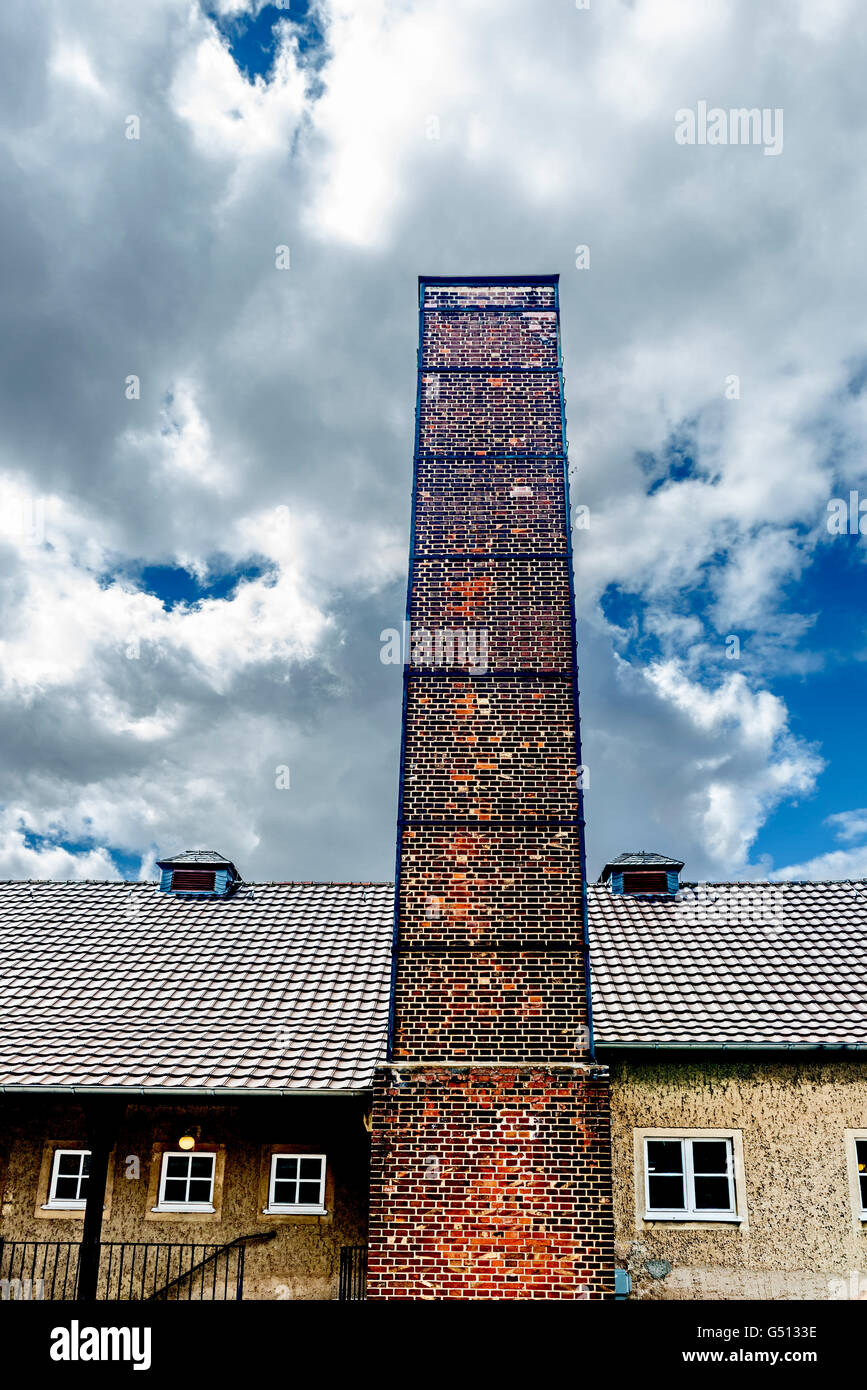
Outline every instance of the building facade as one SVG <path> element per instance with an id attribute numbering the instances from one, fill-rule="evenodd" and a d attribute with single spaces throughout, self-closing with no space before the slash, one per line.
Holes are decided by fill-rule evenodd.
<path id="1" fill-rule="evenodd" d="M 0 1096 L 0 1297 L 69 1300 L 77 1295 L 94 1123 L 110 1121 L 111 1137 L 93 1294 L 99 1299 L 234 1300 L 335 1300 L 351 1292 L 351 1280 L 362 1272 L 366 1240 L 369 1157 L 369 1100 L 362 1096 L 235 1097 L 234 1103 L 210 1103 L 193 1096 L 182 1103 L 155 1095 L 44 1096 L 30 1093 Z"/>
<path id="2" fill-rule="evenodd" d="M 854 1054 L 813 1051 L 755 1053 L 756 1052 L 620 1053 L 612 1063 L 612 1146 L 615 1169 L 615 1214 L 618 1264 L 629 1272 L 634 1299 L 783 1300 L 867 1299 L 867 1063 Z M 653 1171 L 666 1162 L 674 1168 L 678 1200 L 689 1206 L 703 1155 L 721 1175 L 714 1201 L 729 1209 L 710 1218 L 707 1210 L 664 1212 L 654 1209 Z M 680 1198 L 681 1171 L 687 1179 L 684 1197 Z"/>
<path id="3" fill-rule="evenodd" d="M 159 883 L 0 883 L 0 1296 L 50 1298 L 331 1300 L 362 1297 L 368 1202 L 370 1108 L 374 1067 L 384 1052 L 388 1011 L 392 884 L 247 883 L 222 856 L 198 850 L 163 862 Z"/>
<path id="4" fill-rule="evenodd" d="M 589 897 L 598 1052 L 610 1062 L 617 1260 L 632 1282 L 632 1297 L 644 1299 L 867 1299 L 867 997 L 860 944 L 867 929 L 867 888 L 863 882 L 681 884 L 678 861 L 640 853 L 622 856 L 608 865 Z"/>

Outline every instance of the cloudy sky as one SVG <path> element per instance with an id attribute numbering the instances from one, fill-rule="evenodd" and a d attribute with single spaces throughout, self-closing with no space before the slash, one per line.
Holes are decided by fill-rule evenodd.
<path id="1" fill-rule="evenodd" d="M 573 502 L 589 508 L 590 527 L 575 532 L 590 870 L 625 848 L 651 848 L 686 859 L 689 878 L 867 876 L 867 607 L 857 501 L 867 497 L 867 200 L 864 175 L 867 9 L 852 0 L 513 0 L 325 0 L 321 2 L 32 0 L 0 9 L 2 361 L 0 413 L 0 877 L 152 877 L 154 855 L 207 846 L 233 858 L 247 878 L 389 878 L 393 870 L 401 669 L 380 662 L 380 632 L 402 621 L 409 514 L 418 274 L 560 272 Z M 777 144 L 679 144 L 677 113 L 701 104 L 775 111 Z M 857 491 L 854 534 L 832 534 L 828 503 Z"/>

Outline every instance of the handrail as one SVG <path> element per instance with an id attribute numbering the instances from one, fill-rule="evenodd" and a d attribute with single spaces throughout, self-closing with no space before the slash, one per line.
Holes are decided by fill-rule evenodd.
<path id="1" fill-rule="evenodd" d="M 271 1230 L 238 1237 L 222 1246 L 217 1247 L 200 1261 L 181 1273 L 161 1288 L 148 1295 L 144 1301 L 152 1301 L 160 1298 L 171 1289 L 189 1278 L 194 1274 L 203 1269 L 212 1261 L 234 1248 L 244 1248 L 248 1245 L 268 1242 L 277 1236 L 276 1230 Z"/>

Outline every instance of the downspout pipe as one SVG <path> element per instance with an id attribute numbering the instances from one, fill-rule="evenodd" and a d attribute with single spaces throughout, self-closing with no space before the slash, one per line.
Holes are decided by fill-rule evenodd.
<path id="1" fill-rule="evenodd" d="M 85 1127 L 90 1155 L 90 1166 L 79 1260 L 76 1297 L 78 1301 L 90 1302 L 96 1300 L 98 1289 L 102 1228 L 110 1160 L 117 1141 L 117 1133 L 125 1108 L 114 1099 L 91 1101 L 85 1106 Z"/>

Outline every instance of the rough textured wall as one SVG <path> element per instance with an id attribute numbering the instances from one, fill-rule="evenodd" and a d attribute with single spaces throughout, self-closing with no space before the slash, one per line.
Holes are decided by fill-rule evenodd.
<path id="1" fill-rule="evenodd" d="M 408 606 L 413 658 L 407 668 L 399 818 L 396 961 L 390 1067 L 375 1091 L 368 1297 L 372 1298 L 599 1298 L 610 1292 L 612 1269 L 605 1074 L 589 1057 L 581 896 L 582 800 L 578 777 L 576 675 L 556 283 L 422 286 L 418 410 Z"/>
<path id="2" fill-rule="evenodd" d="M 363 1103 L 353 1098 L 297 1098 L 262 1101 L 252 1099 L 230 1106 L 128 1106 L 119 1128 L 102 1239 L 108 1241 L 227 1243 L 239 1236 L 276 1230 L 276 1239 L 246 1250 L 244 1299 L 334 1300 L 337 1296 L 340 1247 L 366 1243 L 369 1140 L 363 1122 Z M 37 1213 L 37 1187 L 45 1146 L 58 1138 L 84 1144 L 86 1132 L 81 1107 L 75 1104 L 5 1096 L 0 1103 L 0 1120 L 5 1158 L 0 1173 L 3 1183 L 0 1210 L 0 1241 L 80 1241 L 83 1217 Z M 154 1145 L 176 1148 L 178 1136 L 192 1125 L 201 1131 L 198 1148 L 225 1145 L 225 1170 L 219 1215 L 214 1217 L 149 1215 Z M 263 1166 L 271 1150 L 298 1147 L 328 1155 L 327 1217 L 263 1214 Z M 128 1156 L 140 1159 L 139 1177 L 127 1175 L 136 1171 Z"/>
<path id="3" fill-rule="evenodd" d="M 851 1058 L 756 1060 L 695 1058 L 687 1061 L 668 1060 L 660 1053 L 648 1061 L 633 1053 L 632 1060 L 611 1062 L 613 1166 L 617 1264 L 628 1266 L 633 1276 L 633 1298 L 695 1298 L 822 1299 L 843 1297 L 840 1282 L 859 1270 L 867 1290 L 867 1229 L 856 1217 L 850 1195 L 844 1129 L 867 1128 L 867 1063 Z M 633 1131 L 645 1128 L 730 1129 L 742 1131 L 747 1210 L 747 1224 L 694 1226 L 645 1222 L 637 1212 Z M 653 1279 L 645 1264 L 654 1261 L 668 1262 L 671 1272 Z"/>

